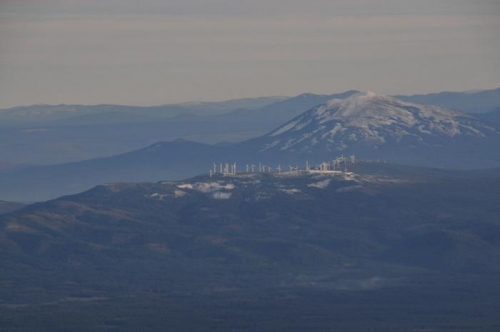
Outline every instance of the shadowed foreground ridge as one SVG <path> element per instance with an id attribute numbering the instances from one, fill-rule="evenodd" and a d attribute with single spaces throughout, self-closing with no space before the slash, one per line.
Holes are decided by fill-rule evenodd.
<path id="1" fill-rule="evenodd" d="M 388 331 L 415 330 L 452 331 L 458 326 L 467 331 L 496 331 L 500 325 L 495 308 L 499 308 L 500 236 L 500 170 L 460 172 L 372 163 L 359 163 L 353 169 L 355 176 L 348 179 L 322 174 L 244 174 L 237 176 L 199 177 L 183 181 L 134 184 L 113 184 L 96 187 L 84 193 L 30 206 L 0 217 L 0 250 L 3 280 L 0 322 L 8 329 L 67 330 L 162 330 L 169 328 L 180 330 L 279 330 L 336 329 L 354 331 Z"/>

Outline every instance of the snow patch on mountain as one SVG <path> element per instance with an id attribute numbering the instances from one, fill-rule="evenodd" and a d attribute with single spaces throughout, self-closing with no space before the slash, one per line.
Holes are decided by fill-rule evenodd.
<path id="1" fill-rule="evenodd" d="M 303 192 L 299 189 L 295 188 L 282 188 L 284 189 L 279 189 L 279 191 L 283 192 L 290 195 L 293 195 L 302 193 Z"/>
<path id="2" fill-rule="evenodd" d="M 230 199 L 232 195 L 232 193 L 220 192 L 214 192 L 212 195 L 213 198 L 216 199 Z"/>
<path id="3" fill-rule="evenodd" d="M 166 194 L 154 193 L 150 195 L 150 197 L 156 199 L 160 200 L 164 199 L 167 195 Z"/>
<path id="4" fill-rule="evenodd" d="M 297 119 L 297 120 L 289 122 L 289 123 L 284 125 L 277 130 L 270 134 L 271 137 L 276 136 L 293 128 L 299 123 L 300 119 Z"/>
<path id="5" fill-rule="evenodd" d="M 327 179 L 325 180 L 319 181 L 308 185 L 308 187 L 318 188 L 319 189 L 323 189 L 327 188 L 331 181 L 331 179 Z"/>
<path id="6" fill-rule="evenodd" d="M 174 190 L 174 197 L 178 198 L 181 197 L 185 196 L 187 193 L 184 191 L 178 190 Z"/>
<path id="7" fill-rule="evenodd" d="M 405 138 L 410 138 L 410 141 L 421 144 L 435 144 L 436 139 L 453 139 L 459 136 L 486 137 L 486 134 L 496 133 L 494 129 L 487 126 L 471 116 L 460 112 L 429 105 L 422 105 L 405 102 L 392 97 L 378 95 L 370 92 L 356 94 L 346 99 L 333 99 L 304 113 L 267 135 L 269 143 L 264 143 L 260 151 L 275 150 L 307 151 L 317 148 L 341 151 L 356 143 L 361 142 L 374 146 L 379 146 L 391 142 L 399 144 Z"/>
<path id="8" fill-rule="evenodd" d="M 197 182 L 193 184 L 181 184 L 177 186 L 180 189 L 189 189 L 198 191 L 204 193 L 211 193 L 222 190 L 231 190 L 235 189 L 235 185 L 233 183 L 213 182 Z"/>

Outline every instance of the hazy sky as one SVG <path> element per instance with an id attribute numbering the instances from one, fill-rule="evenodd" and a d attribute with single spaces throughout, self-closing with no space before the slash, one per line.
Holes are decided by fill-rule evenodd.
<path id="1" fill-rule="evenodd" d="M 369 90 L 384 94 L 403 94 L 500 87 L 500 0 L 492 0 L 239 0 L 0 0 L 0 107 L 42 103 L 54 104 L 65 103 L 94 104 L 103 103 L 153 105 L 185 101 L 230 99 L 244 97 L 279 95 L 294 95 L 305 92 L 332 93 L 350 89 Z"/>

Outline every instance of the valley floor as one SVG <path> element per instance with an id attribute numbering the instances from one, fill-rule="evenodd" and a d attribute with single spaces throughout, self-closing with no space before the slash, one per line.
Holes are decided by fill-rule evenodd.
<path id="1" fill-rule="evenodd" d="M 48 268 L 38 284 L 29 284 L 33 279 L 29 274 L 16 281 L 3 282 L 0 306 L 0 331 L 204 331 L 208 330 L 225 331 L 485 331 L 499 331 L 500 319 L 497 310 L 500 306 L 500 276 L 456 273 L 439 273 L 426 270 L 381 264 L 313 270 L 282 269 L 278 267 L 265 267 L 260 272 L 244 267 L 228 271 L 223 263 L 210 266 L 177 265 L 154 267 L 146 263 L 133 265 L 142 269 L 142 274 L 121 268 L 102 268 L 91 271 L 57 271 Z"/>

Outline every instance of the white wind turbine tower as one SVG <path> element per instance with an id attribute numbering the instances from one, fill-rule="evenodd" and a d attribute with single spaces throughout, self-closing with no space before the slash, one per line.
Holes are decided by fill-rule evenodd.
<path id="1" fill-rule="evenodd" d="M 252 163 L 251 168 L 252 173 L 256 172 L 255 171 L 255 167 L 257 166 L 253 164 Z"/>
<path id="2" fill-rule="evenodd" d="M 213 174 L 216 174 L 217 167 L 215 161 L 213 164 Z"/>
<path id="3" fill-rule="evenodd" d="M 281 165 L 278 165 L 277 169 L 278 173 L 281 173 Z"/>
<path id="4" fill-rule="evenodd" d="M 236 162 L 234 162 L 233 167 L 233 175 L 236 175 L 237 171 L 237 166 Z"/>

